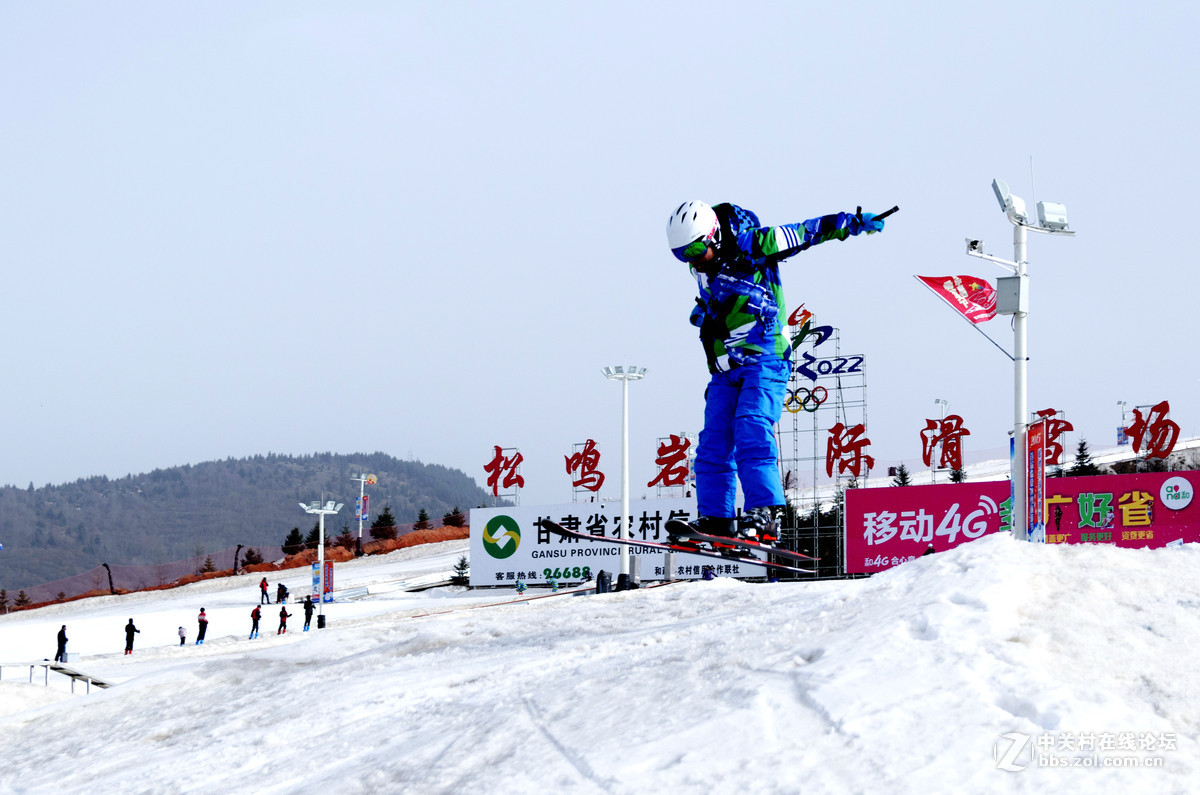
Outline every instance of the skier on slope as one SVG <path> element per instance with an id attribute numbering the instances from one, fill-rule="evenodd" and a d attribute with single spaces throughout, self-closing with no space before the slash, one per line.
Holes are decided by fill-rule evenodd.
<path id="1" fill-rule="evenodd" d="M 205 608 L 202 607 L 197 618 L 198 624 L 198 635 L 194 645 L 203 645 L 208 625 L 208 618 L 205 611 Z"/>
<path id="2" fill-rule="evenodd" d="M 126 643 L 124 655 L 131 655 L 132 653 L 135 634 L 140 634 L 140 630 L 137 629 L 132 618 L 131 617 L 125 627 Z"/>
<path id="3" fill-rule="evenodd" d="M 312 617 L 315 607 L 311 595 L 306 595 L 303 606 L 305 617 L 303 631 L 307 632 L 310 631 L 310 626 Z"/>
<path id="4" fill-rule="evenodd" d="M 755 213 L 729 203 L 711 206 L 697 200 L 681 204 L 670 217 L 666 228 L 669 246 L 677 259 L 688 264 L 700 290 L 690 321 L 699 328 L 711 376 L 705 395 L 704 425 L 697 446 L 695 466 L 699 532 L 710 535 L 745 538 L 769 544 L 776 542 L 785 504 L 779 472 L 773 426 L 779 420 L 791 370 L 789 341 L 784 337 L 785 307 L 778 266 L 779 261 L 829 240 L 882 231 L 885 222 L 871 213 L 837 213 L 790 224 L 762 227 Z M 744 495 L 743 515 L 735 521 L 738 479 Z"/>

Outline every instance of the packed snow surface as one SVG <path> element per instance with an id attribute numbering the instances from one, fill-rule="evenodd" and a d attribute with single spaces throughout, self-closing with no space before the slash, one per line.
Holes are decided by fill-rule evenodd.
<path id="1" fill-rule="evenodd" d="M 115 683 L 109 689 L 74 687 L 63 675 L 18 667 L 0 668 L 0 792 L 506 793 L 551 791 L 569 793 L 765 793 L 1194 792 L 1200 784 L 1200 692 L 1192 661 L 1200 649 L 1200 548 L 1128 550 L 1104 546 L 1037 546 L 991 536 L 862 580 L 811 583 L 690 582 L 604 595 L 560 595 L 523 601 L 511 589 L 401 591 L 414 577 L 451 571 L 467 542 L 451 542 L 338 565 L 337 587 L 369 586 L 372 596 L 325 606 L 328 628 L 302 633 L 302 609 L 292 603 L 288 634 L 276 635 L 279 606 L 263 607 L 262 637 L 247 639 L 260 574 L 208 581 L 178 589 L 85 600 L 0 617 L 0 663 L 21 663 L 53 657 L 57 630 L 66 623 L 73 668 Z M 211 617 L 206 643 L 195 646 L 196 615 L 203 605 Z M 132 656 L 124 656 L 124 625 L 131 616 L 140 630 Z M 310 574 L 299 569 L 283 575 L 293 595 L 303 593 Z M 179 647 L 177 627 L 188 629 L 187 645 Z"/>

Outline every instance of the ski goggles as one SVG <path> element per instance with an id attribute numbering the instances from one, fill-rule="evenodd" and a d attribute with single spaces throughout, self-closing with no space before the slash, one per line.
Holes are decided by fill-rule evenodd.
<path id="1" fill-rule="evenodd" d="M 715 246 L 720 243 L 720 227 L 716 226 L 710 234 L 686 245 L 672 250 L 673 254 L 682 262 L 690 264 L 703 257 L 710 245 Z"/>
<path id="2" fill-rule="evenodd" d="M 673 249 L 674 255 L 681 261 L 685 263 L 690 263 L 704 256 L 709 246 L 709 241 L 705 239 L 700 239 L 679 248 Z"/>

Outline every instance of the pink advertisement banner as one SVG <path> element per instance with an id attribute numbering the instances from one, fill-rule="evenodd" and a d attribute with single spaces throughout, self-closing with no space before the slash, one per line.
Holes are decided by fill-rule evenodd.
<path id="1" fill-rule="evenodd" d="M 993 532 L 1010 531 L 1011 521 L 1009 481 L 988 482 L 846 490 L 846 573 L 874 573 L 913 559 L 931 548 L 938 553 Z M 1194 498 L 1200 482 L 1200 471 L 1174 472 L 1045 479 L 1046 543 L 1104 543 L 1124 547 L 1156 547 L 1200 541 L 1200 500 Z"/>

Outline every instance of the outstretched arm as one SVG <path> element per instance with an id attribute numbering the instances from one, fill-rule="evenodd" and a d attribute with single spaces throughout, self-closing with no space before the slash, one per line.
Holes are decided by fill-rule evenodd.
<path id="1" fill-rule="evenodd" d="M 769 257 L 777 261 L 784 259 L 828 240 L 842 240 L 865 231 L 869 233 L 882 230 L 884 222 L 871 214 L 838 213 L 809 219 L 804 222 L 751 230 L 739 236 L 738 245 L 756 257 Z"/>

